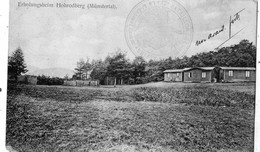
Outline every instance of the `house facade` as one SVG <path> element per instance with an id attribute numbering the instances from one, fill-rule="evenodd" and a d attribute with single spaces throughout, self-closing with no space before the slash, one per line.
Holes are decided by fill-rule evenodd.
<path id="1" fill-rule="evenodd" d="M 176 69 L 174 70 L 168 70 L 164 71 L 164 81 L 169 81 L 178 82 L 182 82 L 183 80 L 183 69 Z"/>
<path id="2" fill-rule="evenodd" d="M 214 77 L 213 73 L 214 67 L 198 67 L 194 68 L 191 68 L 187 70 L 184 70 L 183 73 L 184 77 L 183 82 L 210 82 L 214 81 Z"/>
<path id="3" fill-rule="evenodd" d="M 220 76 L 223 82 L 243 82 L 247 81 L 252 82 L 256 81 L 256 68 L 250 67 L 221 67 L 220 74 Z"/>
<path id="4" fill-rule="evenodd" d="M 194 67 L 192 68 L 178 69 L 168 70 L 164 71 L 164 81 L 169 82 L 219 82 L 239 82 L 252 81 L 252 82 L 256 81 L 256 69 L 252 67 Z"/>

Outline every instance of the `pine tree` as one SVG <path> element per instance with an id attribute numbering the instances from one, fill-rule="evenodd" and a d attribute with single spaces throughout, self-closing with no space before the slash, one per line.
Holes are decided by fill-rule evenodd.
<path id="1" fill-rule="evenodd" d="M 85 63 L 86 62 L 82 59 L 80 59 L 77 63 L 77 67 L 75 69 L 76 73 L 75 71 L 76 79 L 78 79 L 82 80 L 83 76 L 84 69 Z"/>
<path id="2" fill-rule="evenodd" d="M 83 61 L 85 60 L 81 58 L 77 63 L 77 68 L 76 66 L 75 71 L 76 79 L 83 80 L 85 80 L 89 78 L 89 73 L 90 73 L 92 69 L 92 66 L 89 62 L 89 61 L 88 57 L 86 61 Z"/>
<path id="3" fill-rule="evenodd" d="M 13 51 L 12 57 L 11 55 L 8 59 L 8 74 L 10 78 L 15 78 L 17 81 L 17 77 L 21 75 L 22 74 L 26 73 L 28 70 L 25 68 L 27 67 L 24 59 L 24 55 L 22 50 L 19 46 L 15 51 L 14 53 Z"/>
<path id="4" fill-rule="evenodd" d="M 118 79 L 120 82 L 120 84 L 123 84 L 123 81 L 129 80 L 130 76 L 131 78 L 134 70 L 131 66 L 131 64 L 127 58 L 126 60 L 126 54 L 125 54 L 121 52 L 117 52 L 114 56 L 110 57 L 109 61 L 109 65 L 107 67 L 107 75 L 110 77 L 114 77 L 115 79 L 114 84 L 115 82 L 115 86 Z"/>

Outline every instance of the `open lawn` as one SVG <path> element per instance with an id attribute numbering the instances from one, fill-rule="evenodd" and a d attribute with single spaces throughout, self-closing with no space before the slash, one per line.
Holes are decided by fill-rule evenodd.
<path id="1" fill-rule="evenodd" d="M 152 152 L 156 151 L 165 152 L 199 152 L 203 151 L 232 152 L 253 152 L 254 119 L 254 93 L 255 83 L 206 84 L 192 83 L 169 83 L 159 82 L 150 84 L 127 86 L 118 86 L 115 88 L 111 86 L 89 87 L 41 86 L 8 85 L 7 130 L 7 144 L 17 151 L 28 152 L 82 151 L 116 152 Z"/>

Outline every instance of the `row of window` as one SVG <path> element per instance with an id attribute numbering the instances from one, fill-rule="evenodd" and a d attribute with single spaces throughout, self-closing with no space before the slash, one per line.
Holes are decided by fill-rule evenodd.
<path id="1" fill-rule="evenodd" d="M 202 78 L 206 78 L 206 72 L 202 72 Z M 189 71 L 188 77 L 191 78 L 192 77 L 192 73 L 190 72 Z"/>
<path id="2" fill-rule="evenodd" d="M 246 77 L 250 77 L 250 71 L 246 71 Z M 202 78 L 206 78 L 206 72 L 202 72 Z M 233 71 L 229 71 L 229 74 L 228 74 L 230 77 L 233 76 Z M 192 77 L 192 73 L 190 72 L 189 71 L 188 77 L 191 78 Z M 170 77 L 170 73 L 168 73 L 168 77 Z M 177 76 L 181 75 L 179 74 L 181 73 L 177 73 Z"/>
<path id="3" fill-rule="evenodd" d="M 202 72 L 202 78 L 206 78 L 206 72 Z M 192 77 L 192 73 L 190 72 L 189 71 L 188 77 L 192 78 L 190 77 Z M 180 74 L 181 73 L 177 73 L 177 78 Z M 170 77 L 170 73 L 168 73 L 168 77 Z"/>
<path id="4" fill-rule="evenodd" d="M 250 71 L 246 71 L 246 77 L 250 77 Z M 229 75 L 230 77 L 233 76 L 233 71 L 229 71 Z"/>

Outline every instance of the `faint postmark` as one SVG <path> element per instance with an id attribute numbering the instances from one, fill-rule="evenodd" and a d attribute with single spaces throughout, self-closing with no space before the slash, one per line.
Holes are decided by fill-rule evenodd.
<path id="1" fill-rule="evenodd" d="M 155 59 L 172 56 L 176 57 L 184 55 L 189 48 L 191 44 L 193 36 L 193 27 L 191 19 L 188 13 L 182 5 L 177 2 L 173 0 L 143 0 L 133 8 L 127 18 L 125 26 L 125 37 L 128 45 L 132 52 L 137 56 L 142 56 L 146 58 L 155 58 Z"/>

